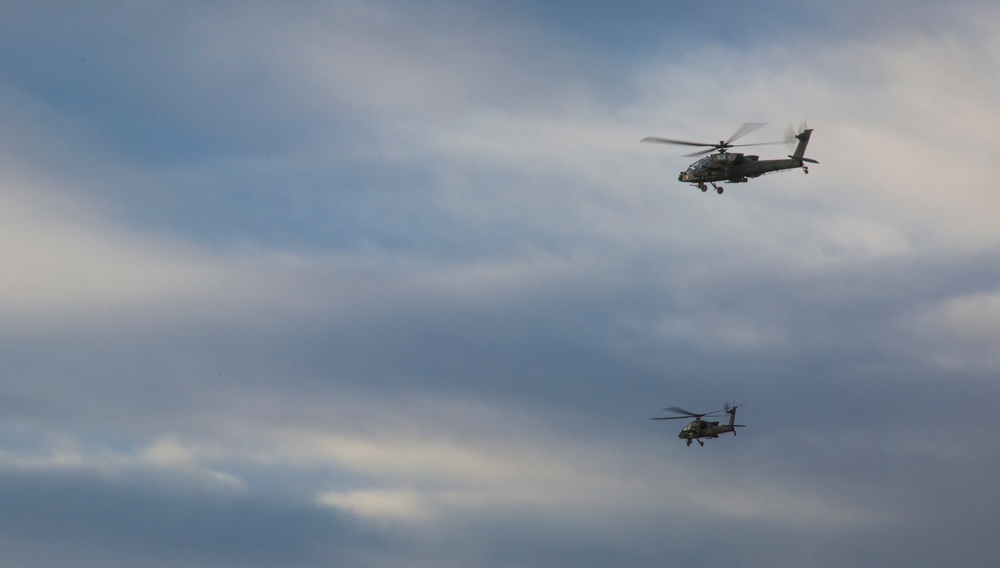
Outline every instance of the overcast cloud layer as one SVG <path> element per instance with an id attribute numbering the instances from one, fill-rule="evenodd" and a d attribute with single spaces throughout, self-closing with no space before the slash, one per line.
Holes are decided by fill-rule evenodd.
<path id="1" fill-rule="evenodd" d="M 174 3 L 45 5 L 25 2 L 0 6 L 0 354 L 0 540 L 5 566 L 474 567 L 719 566 L 921 568 L 996 566 L 1000 457 L 995 410 L 1000 402 L 1000 201 L 993 154 L 1000 125 L 1000 10 L 987 3 L 675 3 L 439 2 Z M 807 153 L 821 164 L 704 194 L 675 180 L 691 160 L 673 147 L 638 144 L 645 135 L 717 141 L 745 122 L 768 122 L 745 141 L 777 140 L 805 118 L 815 130 Z M 741 434 L 685 448 L 676 423 L 648 421 L 667 405 L 709 410 L 740 401 Z M 760 147 L 762 159 L 789 153 L 780 145 Z"/>

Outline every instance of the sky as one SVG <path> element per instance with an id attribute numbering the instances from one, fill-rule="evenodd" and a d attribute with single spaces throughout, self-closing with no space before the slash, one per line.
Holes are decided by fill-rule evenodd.
<path id="1" fill-rule="evenodd" d="M 0 5 L 0 437 L 0 540 L 5 566 L 457 568 L 689 566 L 919 568 L 996 566 L 1000 457 L 995 410 L 1000 402 L 1000 230 L 994 140 L 1000 129 L 1000 8 L 989 2 L 764 2 L 332 1 L 12 3 Z M 677 181 L 690 149 L 638 143 L 646 135 L 715 142 L 747 122 L 768 123 L 742 141 L 775 141 L 804 120 L 814 131 L 806 154 L 820 163 L 706 193 Z M 684 421 L 650 422 L 669 406 L 708 411 L 739 402 L 740 433 L 688 447 L 676 436 Z M 781 144 L 752 149 L 764 159 L 789 154 Z"/>

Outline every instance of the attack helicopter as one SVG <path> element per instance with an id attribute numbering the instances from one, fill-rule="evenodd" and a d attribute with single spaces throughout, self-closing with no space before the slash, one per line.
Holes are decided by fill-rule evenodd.
<path id="1" fill-rule="evenodd" d="M 661 417 L 650 418 L 653 420 L 665 420 L 695 418 L 679 432 L 678 437 L 687 441 L 687 446 L 691 445 L 693 441 L 697 441 L 701 447 L 705 445 L 701 438 L 718 438 L 720 434 L 732 432 L 735 436 L 737 428 L 746 426 L 735 424 L 735 416 L 738 405 L 731 406 L 727 401 L 722 409 L 707 413 L 694 413 L 678 407 L 670 407 L 662 410 L 675 413 L 681 416 Z M 721 416 L 720 412 L 729 416 L 728 424 L 721 424 L 717 421 L 705 421 L 704 417 Z"/>
<path id="2" fill-rule="evenodd" d="M 685 171 L 680 173 L 678 180 L 695 186 L 705 192 L 710 184 L 718 194 L 723 194 L 723 187 L 715 182 L 742 183 L 765 174 L 800 168 L 807 174 L 809 170 L 805 163 L 818 164 L 817 160 L 803 157 L 812 132 L 803 124 L 797 135 L 790 128 L 786 133 L 786 140 L 782 142 L 770 142 L 751 144 L 733 144 L 734 141 L 760 128 L 765 123 L 745 123 L 728 139 L 715 144 L 695 142 L 655 137 L 646 137 L 639 142 L 670 144 L 703 147 L 708 148 L 683 156 L 688 157 L 698 156 L 714 151 L 718 152 L 702 158 L 690 165 Z M 759 156 L 727 152 L 729 148 L 789 143 L 796 141 L 797 145 L 793 153 L 786 159 L 760 160 Z"/>

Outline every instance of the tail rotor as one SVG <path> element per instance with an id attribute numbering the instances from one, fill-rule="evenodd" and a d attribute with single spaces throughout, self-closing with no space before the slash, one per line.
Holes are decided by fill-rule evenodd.
<path id="1" fill-rule="evenodd" d="M 798 143 L 798 137 L 808 129 L 807 121 L 802 120 L 799 124 L 797 130 L 791 123 L 785 128 L 784 138 L 784 142 L 788 147 L 791 152 Z"/>

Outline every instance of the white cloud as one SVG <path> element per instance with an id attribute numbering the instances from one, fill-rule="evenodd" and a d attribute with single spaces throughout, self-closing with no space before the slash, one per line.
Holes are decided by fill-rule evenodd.
<path id="1" fill-rule="evenodd" d="M 388 520 L 418 520 L 426 517 L 428 513 L 421 494 L 415 491 L 399 490 L 380 490 L 374 489 L 341 493 L 326 493 L 319 496 L 318 502 L 322 505 L 343 509 L 362 516 Z"/>
<path id="2" fill-rule="evenodd" d="M 34 472 L 56 471 L 93 473 L 106 477 L 161 475 L 162 479 L 215 491 L 245 491 L 248 485 L 237 475 L 207 466 L 203 462 L 208 461 L 197 447 L 186 445 L 175 438 L 169 437 L 154 441 L 151 446 L 131 451 L 123 451 L 86 443 L 61 434 L 54 439 L 46 441 L 29 452 L 0 450 L 0 469 Z"/>
<path id="3" fill-rule="evenodd" d="M 155 466 L 171 468 L 184 468 L 191 467 L 195 462 L 195 456 L 191 449 L 184 446 L 177 440 L 173 438 L 164 438 L 156 442 L 151 446 L 141 451 L 140 456 L 141 461 Z"/>
<path id="4" fill-rule="evenodd" d="M 82 310 L 97 310 L 107 304 L 134 306 L 148 302 L 196 296 L 219 275 L 209 257 L 186 245 L 153 239 L 116 227 L 79 202 L 74 206 L 63 202 L 53 206 L 52 202 L 65 199 L 72 202 L 75 198 L 67 195 L 48 195 L 45 188 L 8 186 L 0 199 L 0 257 L 7 269 L 0 306 L 8 315 L 40 313 L 55 316 Z"/>

